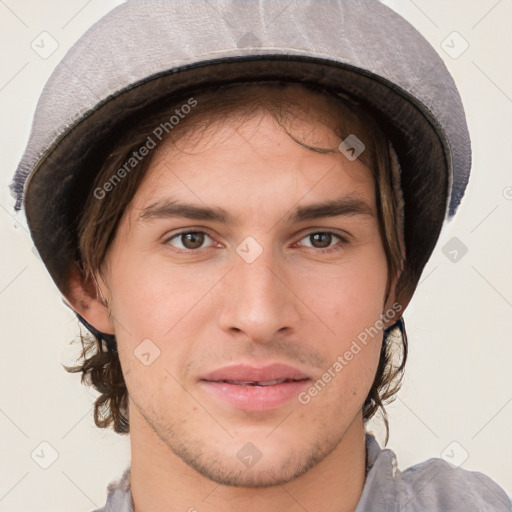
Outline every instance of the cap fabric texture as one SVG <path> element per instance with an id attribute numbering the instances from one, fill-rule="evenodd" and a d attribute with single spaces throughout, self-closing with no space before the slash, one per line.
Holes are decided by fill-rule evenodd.
<path id="1" fill-rule="evenodd" d="M 417 30 L 391 9 L 374 0 L 134 0 L 118 6 L 89 29 L 67 53 L 46 84 L 36 110 L 30 138 L 11 186 L 18 210 L 24 206 L 30 231 L 38 252 L 60 290 L 66 293 L 67 270 L 78 255 L 77 223 L 94 178 L 107 153 L 109 142 L 121 133 L 125 122 L 164 97 L 185 95 L 202 87 L 247 81 L 278 80 L 315 84 L 354 98 L 372 113 L 395 148 L 401 170 L 401 186 L 405 202 L 404 230 L 407 258 L 405 271 L 412 275 L 415 286 L 437 240 L 444 220 L 455 214 L 467 185 L 471 164 L 470 138 L 459 93 L 440 56 Z"/>

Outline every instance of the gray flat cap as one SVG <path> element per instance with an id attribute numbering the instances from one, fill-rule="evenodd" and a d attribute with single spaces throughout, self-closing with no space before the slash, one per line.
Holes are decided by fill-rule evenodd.
<path id="1" fill-rule="evenodd" d="M 281 80 L 315 84 L 356 97 L 369 109 L 388 135 L 396 150 L 402 170 L 401 184 L 405 200 L 405 239 L 407 251 L 406 272 L 413 276 L 415 285 L 435 245 L 444 220 L 455 213 L 466 188 L 471 166 L 471 147 L 464 111 L 458 91 L 441 58 L 431 46 L 411 25 L 392 10 L 373 0 L 132 0 L 114 9 L 88 30 L 68 52 L 49 79 L 38 103 L 29 141 L 11 186 L 18 209 L 24 206 L 33 241 L 60 291 L 66 292 L 67 268 L 78 258 L 76 224 L 105 153 L 101 148 L 112 135 L 122 133 L 123 121 L 162 98 L 211 85 L 246 81 Z"/>

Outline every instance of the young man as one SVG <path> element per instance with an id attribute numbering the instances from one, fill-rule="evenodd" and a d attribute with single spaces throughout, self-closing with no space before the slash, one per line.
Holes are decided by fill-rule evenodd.
<path id="1" fill-rule="evenodd" d="M 132 460 L 120 483 L 110 487 L 105 511 L 198 510 L 303 510 L 354 511 L 413 510 L 511 510 L 507 495 L 487 476 L 453 468 L 437 458 L 400 473 L 390 451 L 382 451 L 364 424 L 398 389 L 408 349 L 402 318 L 446 216 L 453 216 L 464 192 L 470 169 L 469 139 L 459 95 L 443 63 L 424 39 L 401 18 L 377 2 L 296 2 L 280 17 L 286 3 L 216 2 L 220 15 L 212 19 L 207 2 L 129 2 L 111 12 L 83 36 L 54 73 L 39 104 L 32 136 L 12 187 L 27 216 L 34 242 L 57 286 L 95 338 L 85 342 L 83 360 L 77 368 L 100 392 L 95 411 L 96 424 L 130 434 Z"/>

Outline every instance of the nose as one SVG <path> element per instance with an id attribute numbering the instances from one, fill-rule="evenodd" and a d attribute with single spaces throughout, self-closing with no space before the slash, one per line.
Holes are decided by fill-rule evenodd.
<path id="1" fill-rule="evenodd" d="M 293 293 L 293 287 L 290 282 L 290 269 L 286 269 L 285 262 L 279 263 L 270 250 L 265 250 L 253 261 L 249 263 L 237 254 L 234 255 L 234 266 L 223 280 L 221 293 L 222 301 L 220 309 L 219 323 L 221 328 L 232 335 L 237 335 L 241 338 L 247 338 L 256 343 L 270 343 L 278 333 L 291 332 L 296 331 L 300 319 L 299 314 L 300 299 Z"/>

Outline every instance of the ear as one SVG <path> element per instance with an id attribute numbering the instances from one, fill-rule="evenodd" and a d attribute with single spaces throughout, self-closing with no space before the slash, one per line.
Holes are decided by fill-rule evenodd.
<path id="1" fill-rule="evenodd" d="M 81 315 L 86 321 L 98 330 L 107 334 L 115 334 L 114 325 L 105 302 L 101 297 L 101 293 L 93 279 L 85 277 L 78 265 L 74 265 L 69 272 L 66 299 L 75 311 Z"/>

